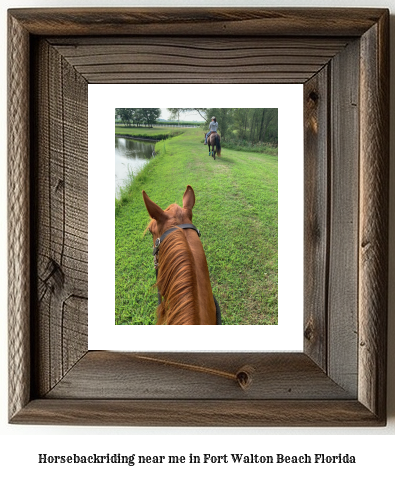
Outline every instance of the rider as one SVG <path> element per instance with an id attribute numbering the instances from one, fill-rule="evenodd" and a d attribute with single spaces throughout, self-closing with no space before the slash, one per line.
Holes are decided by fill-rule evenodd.
<path id="1" fill-rule="evenodd" d="M 204 144 L 207 145 L 207 139 L 209 135 L 213 132 L 217 132 L 218 126 L 218 124 L 215 116 L 214 115 L 211 119 L 211 121 L 209 127 L 209 131 L 210 132 L 206 133 L 205 140 Z"/>

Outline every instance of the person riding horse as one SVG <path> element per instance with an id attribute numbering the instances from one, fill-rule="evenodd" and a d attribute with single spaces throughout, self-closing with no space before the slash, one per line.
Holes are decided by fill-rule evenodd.
<path id="1" fill-rule="evenodd" d="M 211 119 L 211 121 L 209 127 L 209 131 L 205 136 L 205 140 L 204 144 L 207 145 L 207 139 L 209 135 L 213 132 L 217 132 L 218 127 L 218 123 L 215 116 L 214 115 Z"/>

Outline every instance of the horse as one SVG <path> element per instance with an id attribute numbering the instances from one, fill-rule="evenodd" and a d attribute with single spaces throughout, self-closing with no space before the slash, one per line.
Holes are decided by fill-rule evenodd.
<path id="1" fill-rule="evenodd" d="M 153 237 L 154 247 L 153 253 L 157 277 L 156 285 L 158 289 L 159 304 L 157 311 L 157 325 L 217 325 L 221 324 L 219 308 L 212 291 L 206 257 L 200 239 L 200 232 L 192 223 L 192 209 L 195 203 L 195 196 L 193 188 L 188 184 L 183 196 L 183 207 L 173 203 L 164 210 L 149 198 L 145 191 L 142 191 L 143 199 L 151 220 L 147 227 Z"/>
<path id="2" fill-rule="evenodd" d="M 208 136 L 207 141 L 207 142 L 209 149 L 209 155 L 211 155 L 210 148 L 211 146 L 212 148 L 212 154 L 214 161 L 215 159 L 216 153 L 220 158 L 221 154 L 220 134 L 213 132 Z"/>

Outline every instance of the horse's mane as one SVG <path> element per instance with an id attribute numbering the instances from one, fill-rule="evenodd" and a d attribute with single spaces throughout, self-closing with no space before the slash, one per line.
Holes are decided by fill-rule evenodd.
<path id="1" fill-rule="evenodd" d="M 157 310 L 158 318 L 158 324 L 173 325 L 190 325 L 197 324 L 198 310 L 197 291 L 196 276 L 194 272 L 194 261 L 192 253 L 182 229 L 171 233 L 160 246 L 158 275 L 156 284 L 162 297 L 162 301 Z"/>

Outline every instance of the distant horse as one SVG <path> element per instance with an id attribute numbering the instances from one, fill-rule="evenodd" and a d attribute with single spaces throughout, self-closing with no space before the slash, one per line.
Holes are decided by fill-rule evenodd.
<path id="1" fill-rule="evenodd" d="M 209 135 L 207 139 L 207 143 L 209 148 L 209 155 L 212 154 L 214 161 L 217 153 L 218 157 L 222 156 L 221 155 L 221 151 L 220 136 L 218 133 L 214 132 Z M 212 153 L 210 153 L 210 147 L 212 147 Z"/>
<path id="2" fill-rule="evenodd" d="M 195 201 L 195 196 L 192 187 L 188 185 L 183 196 L 183 207 L 173 204 L 163 210 L 149 198 L 145 191 L 141 192 L 148 212 L 151 218 L 148 228 L 153 237 L 154 245 L 153 251 L 155 267 L 157 271 L 157 283 L 159 300 L 157 325 L 211 325 L 220 324 L 220 314 L 218 305 L 213 296 L 206 259 L 202 244 L 199 238 L 200 232 L 192 223 L 192 211 Z"/>

